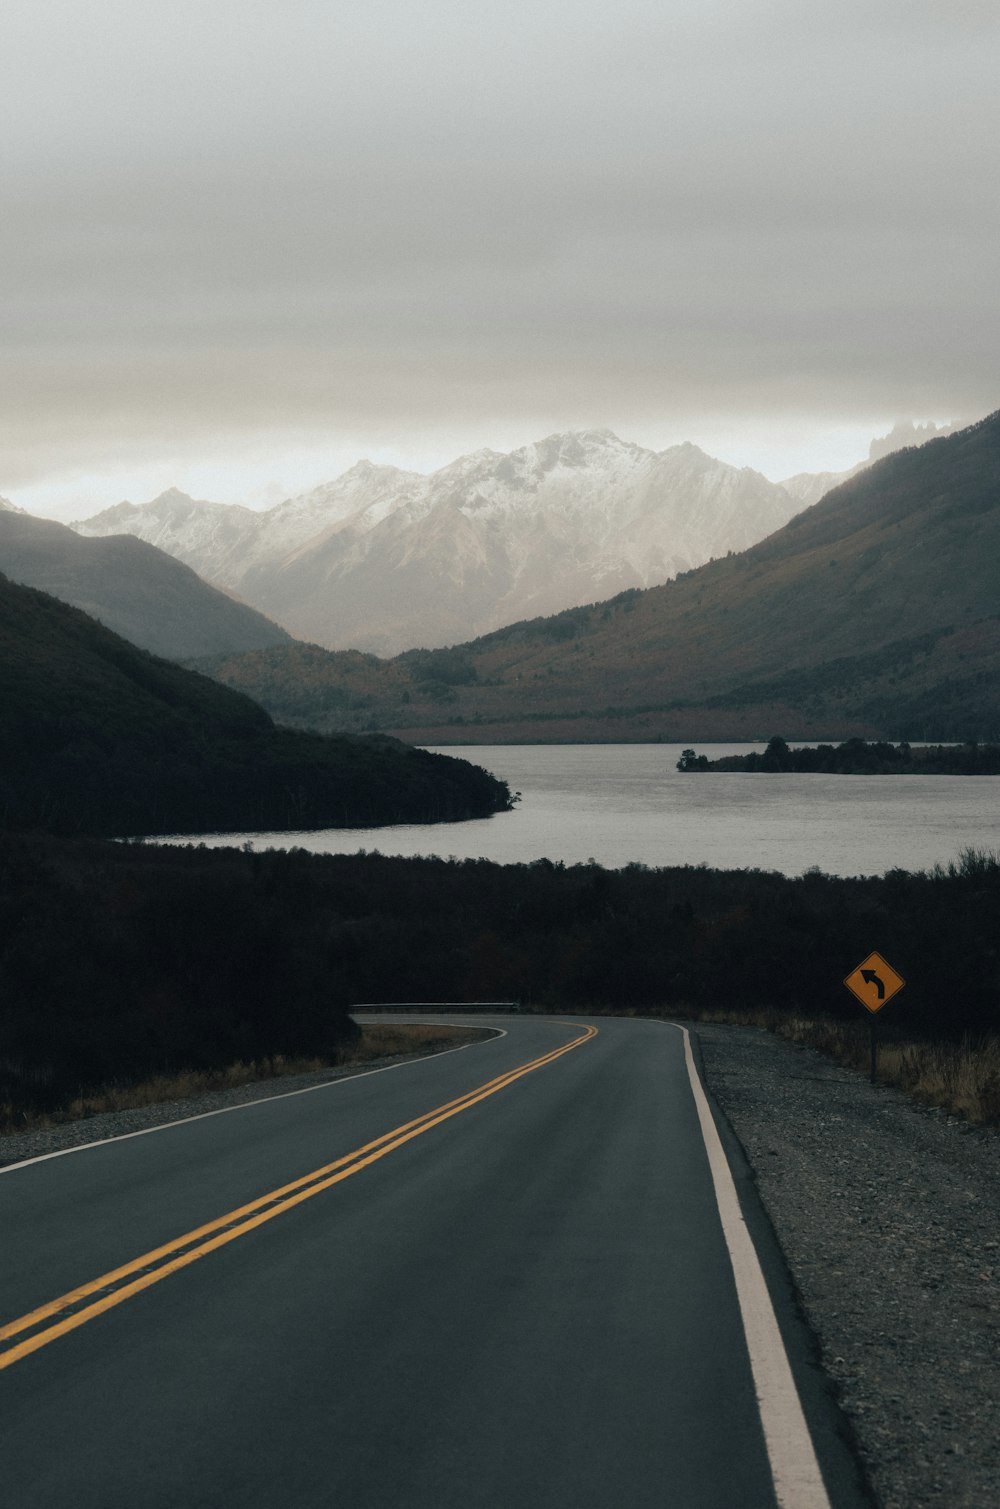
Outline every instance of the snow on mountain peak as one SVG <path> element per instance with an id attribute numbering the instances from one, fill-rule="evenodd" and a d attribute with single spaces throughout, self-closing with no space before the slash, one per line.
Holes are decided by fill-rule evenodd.
<path id="1" fill-rule="evenodd" d="M 728 464 L 708 455 L 703 449 L 693 442 L 685 441 L 674 445 L 657 454 L 661 459 L 674 461 L 692 467 L 703 468 L 707 467 L 737 470 L 736 468 L 729 468 Z"/>
<path id="2" fill-rule="evenodd" d="M 486 474 L 498 463 L 505 459 L 503 454 L 488 448 L 481 448 L 475 451 L 461 456 L 434 472 L 426 481 L 432 489 L 458 485 L 463 481 L 481 474 Z"/>
<path id="3" fill-rule="evenodd" d="M 345 482 L 349 479 L 365 480 L 375 477 L 386 478 L 416 475 L 387 463 L 376 463 L 367 458 L 363 458 L 338 477 L 337 482 Z M 334 484 L 321 484 L 321 488 L 328 488 Z"/>
<path id="4" fill-rule="evenodd" d="M 549 471 L 557 466 L 572 467 L 587 466 L 600 461 L 610 453 L 619 454 L 626 452 L 630 453 L 641 449 L 621 441 L 610 429 L 587 429 L 553 434 L 513 455 L 518 455 L 533 452 L 541 471 Z"/>
<path id="5" fill-rule="evenodd" d="M 182 505 L 195 505 L 196 500 L 176 487 L 170 487 L 156 497 L 149 506 L 181 504 Z M 213 506 L 200 503 L 195 506 Z"/>
<path id="6" fill-rule="evenodd" d="M 364 459 L 334 479 L 265 512 L 196 502 L 174 488 L 140 509 L 127 505 L 77 526 L 82 533 L 133 532 L 167 550 L 303 636 L 335 648 L 352 647 L 388 654 L 413 645 L 453 643 L 525 617 L 551 613 L 632 587 L 651 586 L 729 550 L 742 550 L 786 523 L 798 506 L 788 492 L 754 472 L 717 461 L 689 442 L 658 452 L 624 440 L 606 427 L 554 433 L 505 454 L 488 448 L 468 453 L 427 475 Z"/>

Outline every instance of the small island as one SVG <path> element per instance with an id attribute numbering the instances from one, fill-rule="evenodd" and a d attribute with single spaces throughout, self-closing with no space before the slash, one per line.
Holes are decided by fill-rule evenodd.
<path id="1" fill-rule="evenodd" d="M 790 748 L 783 738 L 774 736 L 763 752 L 727 756 L 711 760 L 692 749 L 684 749 L 676 769 L 683 771 L 855 774 L 1000 775 L 1000 744 L 969 742 L 960 745 L 913 747 L 907 742 L 868 741 L 855 737 L 837 745 L 824 743 L 813 747 Z"/>

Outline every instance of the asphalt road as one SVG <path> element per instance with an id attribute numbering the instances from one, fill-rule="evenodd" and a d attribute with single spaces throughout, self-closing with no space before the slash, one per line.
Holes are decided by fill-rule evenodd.
<path id="1" fill-rule="evenodd" d="M 9 1509 L 194 1509 L 229 1505 L 404 1509 L 851 1509 L 864 1502 L 836 1416 L 797 1320 L 787 1280 L 735 1149 L 727 1144 L 741 1198 L 735 1241 L 755 1235 L 797 1399 L 791 1405 L 778 1361 L 749 1355 L 767 1328 L 734 1271 L 680 1030 L 647 1021 L 498 1018 L 508 1035 L 459 1051 L 2 1171 L 0 1181 L 0 1488 Z M 801 1399 L 809 1438 L 796 1446 L 794 1410 Z M 815 1482 L 801 1465 L 811 1446 L 819 1463 Z"/>

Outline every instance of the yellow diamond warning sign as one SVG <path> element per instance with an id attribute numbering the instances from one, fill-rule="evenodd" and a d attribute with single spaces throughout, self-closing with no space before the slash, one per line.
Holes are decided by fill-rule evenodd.
<path id="1" fill-rule="evenodd" d="M 845 978 L 844 984 L 870 1013 L 877 1013 L 906 983 L 878 952 L 873 952 Z"/>

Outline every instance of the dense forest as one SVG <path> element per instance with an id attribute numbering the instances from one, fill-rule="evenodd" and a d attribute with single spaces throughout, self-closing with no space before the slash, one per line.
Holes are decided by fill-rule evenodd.
<path id="1" fill-rule="evenodd" d="M 501 866 L 492 863 L 171 847 L 9 834 L 0 840 L 0 1097 L 8 1118 L 63 1103 L 81 1089 L 263 1056 L 330 1053 L 351 1031 L 347 1007 L 364 1002 L 514 999 L 529 1009 L 577 1011 L 754 1009 L 856 1019 L 861 1010 L 841 981 L 873 948 L 881 951 L 908 983 L 879 1020 L 914 1037 L 957 1038 L 1000 1031 L 1000 860 L 972 853 L 949 871 L 844 879 L 811 872 L 795 880 L 772 872 L 552 864 Z"/>
<path id="2" fill-rule="evenodd" d="M 971 743 L 954 746 L 911 747 L 906 741 L 898 744 L 852 738 L 836 746 L 822 743 L 815 746 L 791 748 L 782 737 L 771 737 L 764 751 L 725 756 L 711 760 L 692 749 L 685 749 L 677 763 L 678 770 L 689 772 L 738 772 L 868 774 L 915 774 L 1000 775 L 1000 745 Z"/>
<path id="3" fill-rule="evenodd" d="M 81 612 L 41 592 L 12 584 L 0 575 L 0 826 L 113 836 L 218 831 L 281 830 L 455 820 L 507 810 L 511 804 L 507 786 L 477 766 L 423 751 L 385 736 L 325 736 L 277 728 L 267 713 L 249 698 L 136 648 Z"/>

